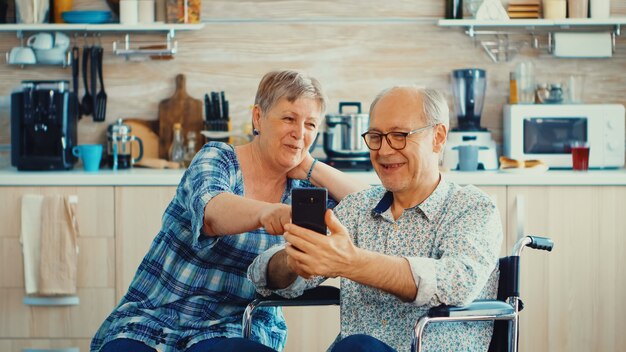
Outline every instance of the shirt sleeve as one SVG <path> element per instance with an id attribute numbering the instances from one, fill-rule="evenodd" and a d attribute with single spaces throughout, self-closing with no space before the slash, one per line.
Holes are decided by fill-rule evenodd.
<path id="1" fill-rule="evenodd" d="M 420 306 L 425 305 L 434 306 L 442 304 L 461 306 L 471 303 L 481 293 L 496 265 L 503 237 L 501 221 L 496 207 L 489 197 L 485 195 L 477 202 L 469 203 L 460 210 L 457 216 L 452 216 L 441 224 L 437 234 L 441 239 L 437 247 L 441 256 L 437 258 L 413 257 L 404 257 L 408 260 L 417 288 L 417 294 L 413 304 Z"/>
<path id="2" fill-rule="evenodd" d="M 214 197 L 224 192 L 233 193 L 234 183 L 236 158 L 229 146 L 215 143 L 207 143 L 198 153 L 185 173 L 177 191 L 177 197 L 181 197 L 181 203 L 186 205 L 191 217 L 191 229 L 193 236 L 193 242 L 192 247 L 197 250 L 212 246 L 218 241 L 220 237 L 210 237 L 203 234 L 201 230 L 204 223 L 204 210 L 208 202 Z"/>
<path id="3" fill-rule="evenodd" d="M 267 270 L 271 257 L 286 247 L 282 244 L 270 248 L 256 257 L 252 263 L 248 268 L 248 278 L 255 286 L 258 293 L 264 296 L 268 296 L 273 293 L 275 293 L 286 298 L 294 298 L 300 296 L 305 290 L 313 288 L 322 283 L 327 278 L 318 276 L 309 279 L 305 279 L 299 276 L 296 279 L 291 285 L 283 289 L 273 290 L 267 288 Z"/>

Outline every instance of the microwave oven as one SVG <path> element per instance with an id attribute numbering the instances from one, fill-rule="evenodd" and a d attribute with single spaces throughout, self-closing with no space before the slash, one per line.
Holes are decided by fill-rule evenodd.
<path id="1" fill-rule="evenodd" d="M 519 104 L 515 105 L 505 105 L 503 111 L 503 151 L 504 155 L 514 159 L 538 159 L 543 161 L 551 168 L 572 168 L 572 160 L 570 144 L 575 141 L 583 141 L 588 143 L 590 148 L 589 161 L 589 168 L 619 168 L 624 166 L 625 160 L 625 109 L 623 105 L 617 104 Z"/>

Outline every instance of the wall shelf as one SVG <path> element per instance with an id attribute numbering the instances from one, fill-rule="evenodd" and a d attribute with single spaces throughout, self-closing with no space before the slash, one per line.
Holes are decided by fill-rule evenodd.
<path id="1" fill-rule="evenodd" d="M 522 47 L 530 45 L 534 49 L 540 49 L 539 37 L 546 37 L 547 45 L 545 49 L 551 54 L 553 47 L 553 32 L 578 32 L 582 33 L 597 32 L 610 32 L 612 37 L 613 51 L 615 51 L 615 38 L 621 35 L 621 27 L 626 24 L 626 17 L 617 17 L 605 19 L 536 19 L 480 20 L 470 19 L 452 20 L 442 19 L 437 22 L 437 26 L 448 28 L 458 28 L 463 29 L 465 34 L 479 43 L 494 62 L 509 61 Z M 512 35 L 521 35 L 530 37 L 530 40 L 511 40 Z M 490 39 L 478 39 L 479 35 L 482 38 L 487 37 Z"/>
<path id="2" fill-rule="evenodd" d="M 0 32 L 16 32 L 17 37 L 21 40 L 24 36 L 24 32 L 74 32 L 91 33 L 99 35 L 102 33 L 125 33 L 125 38 L 124 42 L 121 46 L 114 42 L 113 49 L 114 54 L 123 56 L 128 60 L 133 57 L 145 57 L 150 55 L 155 56 L 170 57 L 178 51 L 177 41 L 174 41 L 176 31 L 190 31 L 202 29 L 204 25 L 203 23 L 193 24 L 169 24 L 163 23 L 124 25 L 117 23 L 109 24 L 6 24 L 0 25 Z M 164 49 L 149 49 L 131 48 L 130 37 L 130 33 L 162 33 L 166 33 L 165 43 L 158 43 L 157 47 Z M 63 67 L 67 66 L 64 62 Z"/>
<path id="3" fill-rule="evenodd" d="M 204 23 L 192 24 L 173 24 L 161 23 L 147 24 L 125 25 L 117 23 L 111 23 L 109 24 L 4 24 L 0 25 L 0 32 L 13 32 L 26 31 L 30 32 L 39 31 L 66 31 L 89 32 L 96 32 L 100 33 L 105 32 L 159 32 L 182 31 L 189 31 L 203 29 Z"/>

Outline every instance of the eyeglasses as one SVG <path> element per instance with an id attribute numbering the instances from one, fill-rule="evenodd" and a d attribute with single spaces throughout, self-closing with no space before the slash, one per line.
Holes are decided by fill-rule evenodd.
<path id="1" fill-rule="evenodd" d="M 393 132 L 383 133 L 371 131 L 363 133 L 362 136 L 368 148 L 375 151 L 379 150 L 382 146 L 382 141 L 384 137 L 391 148 L 395 150 L 403 150 L 406 146 L 406 141 L 408 136 L 415 134 L 433 127 L 437 124 L 431 124 L 408 132 Z"/>

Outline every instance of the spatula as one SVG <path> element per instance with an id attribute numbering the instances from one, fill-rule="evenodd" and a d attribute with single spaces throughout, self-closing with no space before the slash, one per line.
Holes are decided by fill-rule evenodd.
<path id="1" fill-rule="evenodd" d="M 91 54 L 91 47 L 86 46 L 83 48 L 82 71 L 83 81 L 85 92 L 83 97 L 81 101 L 81 113 L 87 116 L 91 115 L 93 111 L 93 99 L 91 95 L 89 90 L 88 79 L 88 64 Z"/>
<path id="2" fill-rule="evenodd" d="M 97 49 L 97 69 L 100 86 L 100 90 L 97 94 L 95 99 L 96 103 L 95 102 L 94 121 L 105 121 L 106 113 L 107 96 L 103 80 L 103 48 L 99 46 Z"/>

